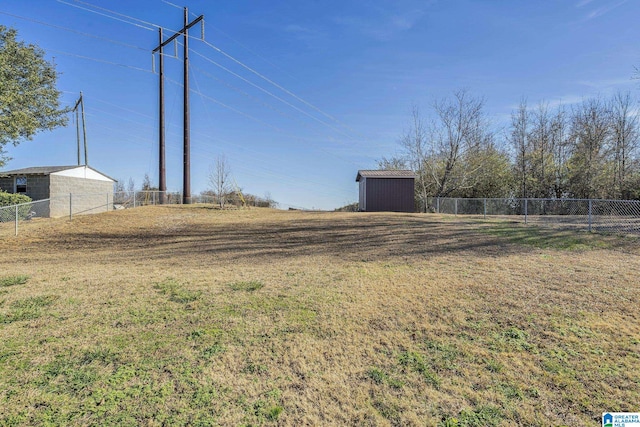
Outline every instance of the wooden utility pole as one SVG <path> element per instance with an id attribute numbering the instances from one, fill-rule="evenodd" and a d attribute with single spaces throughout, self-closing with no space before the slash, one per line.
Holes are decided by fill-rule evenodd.
<path id="1" fill-rule="evenodd" d="M 82 118 L 82 123 L 84 146 L 84 151 L 85 165 L 88 165 L 87 150 L 87 144 L 86 129 L 84 108 L 83 95 L 80 91 L 80 96 L 72 110 L 76 112 L 76 120 L 77 142 L 77 159 L 78 165 L 81 165 L 81 152 L 80 143 L 79 116 L 79 112 L 78 107 L 80 107 Z"/>
<path id="2" fill-rule="evenodd" d="M 81 157 L 80 138 L 80 127 L 79 112 L 77 108 L 78 104 L 80 101 L 79 99 L 74 108 L 76 121 L 77 146 L 77 165 L 80 166 L 81 164 Z"/>
<path id="3" fill-rule="evenodd" d="M 160 52 L 163 47 L 181 35 L 184 37 L 183 77 L 184 85 L 184 90 L 183 95 L 184 99 L 183 104 L 184 113 L 183 118 L 183 158 L 184 162 L 183 175 L 183 204 L 191 204 L 190 167 L 190 123 L 189 100 L 189 87 L 188 46 L 188 30 L 199 22 L 203 20 L 205 16 L 201 15 L 192 21 L 188 23 L 188 10 L 185 6 L 184 11 L 184 27 L 166 40 L 157 47 L 152 51 L 153 53 Z M 164 104 L 160 108 L 162 116 L 164 114 Z M 160 104 L 164 103 L 163 96 Z M 160 53 L 161 58 L 163 53 Z M 162 122 L 164 125 L 164 118 Z"/>
<path id="4" fill-rule="evenodd" d="M 189 73 L 188 50 L 188 9 L 184 6 L 184 27 L 183 38 L 184 42 L 183 67 L 183 104 L 184 108 L 183 113 L 183 120 L 184 124 L 183 131 L 183 140 L 184 142 L 183 157 L 184 166 L 183 171 L 183 204 L 191 204 L 190 167 L 190 121 L 189 98 Z"/>
<path id="5" fill-rule="evenodd" d="M 159 28 L 159 40 L 160 44 L 159 55 L 159 182 L 160 204 L 164 204 L 166 195 L 166 175 L 165 152 L 165 134 L 164 113 L 165 115 L 164 106 L 164 61 L 162 44 L 163 38 L 162 28 Z"/>
<path id="6" fill-rule="evenodd" d="M 87 143 L 86 130 L 85 113 L 83 97 L 82 92 L 80 92 L 80 103 L 82 118 L 83 139 L 84 143 L 84 150 L 85 166 L 88 166 L 88 154 Z"/>

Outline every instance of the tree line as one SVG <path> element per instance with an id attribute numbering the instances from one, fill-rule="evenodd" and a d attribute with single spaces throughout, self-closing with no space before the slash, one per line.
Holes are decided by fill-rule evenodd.
<path id="1" fill-rule="evenodd" d="M 278 204 L 268 192 L 262 197 L 243 191 L 230 177 L 231 171 L 229 164 L 224 156 L 218 156 L 215 162 L 210 168 L 208 179 L 209 188 L 192 197 L 192 203 L 203 203 L 216 205 L 223 209 L 230 206 L 235 207 L 257 207 L 276 208 Z M 157 199 L 150 193 L 159 192 L 158 187 L 152 184 L 149 175 L 145 173 L 142 186 L 137 188 L 135 181 L 130 177 L 125 187 L 125 180 L 117 180 L 114 185 L 114 204 L 126 204 L 131 201 L 133 196 L 137 204 L 148 204 Z M 166 201 L 171 204 L 178 203 L 182 198 L 180 192 L 166 192 Z M 0 197 L 0 207 L 2 201 Z"/>
<path id="2" fill-rule="evenodd" d="M 608 98 L 598 97 L 588 98 L 576 105 L 551 107 L 546 101 L 530 107 L 523 99 L 512 113 L 509 125 L 502 131 L 493 130 L 485 109 L 485 99 L 473 96 L 466 90 L 457 90 L 449 97 L 434 101 L 426 115 L 416 106 L 412 107 L 409 126 L 402 134 L 399 141 L 399 154 L 388 158 L 383 158 L 377 163 L 380 169 L 412 169 L 416 175 L 416 199 L 422 210 L 427 210 L 427 201 L 432 197 L 503 198 L 569 198 L 640 199 L 640 158 L 639 154 L 640 124 L 637 103 L 629 93 L 619 92 Z"/>

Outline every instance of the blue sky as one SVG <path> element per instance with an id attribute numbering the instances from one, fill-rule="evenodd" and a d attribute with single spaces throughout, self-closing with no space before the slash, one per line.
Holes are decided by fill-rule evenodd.
<path id="1" fill-rule="evenodd" d="M 158 45 L 157 25 L 170 29 L 182 28 L 182 12 L 175 4 L 189 7 L 190 17 L 205 15 L 205 43 L 199 41 L 200 27 L 191 30 L 190 49 L 192 194 L 208 189 L 208 173 L 217 155 L 225 155 L 235 181 L 243 190 L 263 197 L 267 192 L 283 206 L 330 209 L 357 201 L 356 170 L 376 167 L 376 160 L 398 152 L 398 139 L 407 125 L 413 103 L 426 110 L 433 101 L 463 87 L 486 100 L 486 112 L 499 136 L 507 125 L 511 112 L 523 97 L 531 106 L 541 101 L 569 106 L 584 98 L 629 90 L 636 101 L 640 92 L 639 81 L 630 79 L 640 62 L 639 0 L 443 1 L 376 0 L 364 1 L 187 1 L 139 0 L 126 2 L 110 0 L 4 0 L 0 5 L 0 23 L 18 29 L 20 38 L 43 47 L 61 74 L 59 84 L 64 105 L 73 105 L 80 91 L 84 92 L 90 165 L 112 177 L 141 185 L 145 173 L 157 184 L 157 140 L 158 76 L 152 72 L 152 49 Z M 76 127 L 71 120 L 68 127 L 44 133 L 7 150 L 12 159 L 4 170 L 31 166 L 76 164 Z M 166 56 L 167 185 L 170 190 L 182 190 L 182 61 Z"/>

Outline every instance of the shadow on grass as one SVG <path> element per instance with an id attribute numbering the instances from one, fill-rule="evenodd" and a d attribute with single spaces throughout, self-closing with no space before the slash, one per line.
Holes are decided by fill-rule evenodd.
<path id="1" fill-rule="evenodd" d="M 134 230 L 107 232 L 83 232 L 57 236 L 61 241 L 51 243 L 68 249 L 109 250 L 110 258 L 167 259 L 188 261 L 196 255 L 211 255 L 212 261 L 231 261 L 248 257 L 285 258 L 320 255 L 331 256 L 350 261 L 373 261 L 394 258 L 428 257 L 445 253 L 470 253 L 476 256 L 496 257 L 530 250 L 530 246 L 557 249 L 588 249 L 602 247 L 613 247 L 617 242 L 611 238 L 605 245 L 600 237 L 590 235 L 585 237 L 579 232 L 550 229 L 546 230 L 509 223 L 500 223 L 448 218 L 421 214 L 366 214 L 340 215 L 308 213 L 278 220 L 246 221 L 239 219 L 235 222 L 222 224 L 191 222 L 177 230 L 152 226 Z"/>

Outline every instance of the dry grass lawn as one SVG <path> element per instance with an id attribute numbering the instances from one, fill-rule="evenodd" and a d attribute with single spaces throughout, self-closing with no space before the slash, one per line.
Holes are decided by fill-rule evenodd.
<path id="1" fill-rule="evenodd" d="M 219 211 L 202 206 L 146 208 L 24 224 L 18 237 L 0 237 L 0 425 L 203 425 L 536 426 L 599 426 L 602 411 L 637 411 L 640 400 L 640 251 L 637 239 L 540 229 L 511 223 L 437 215 L 286 212 L 267 210 Z"/>

